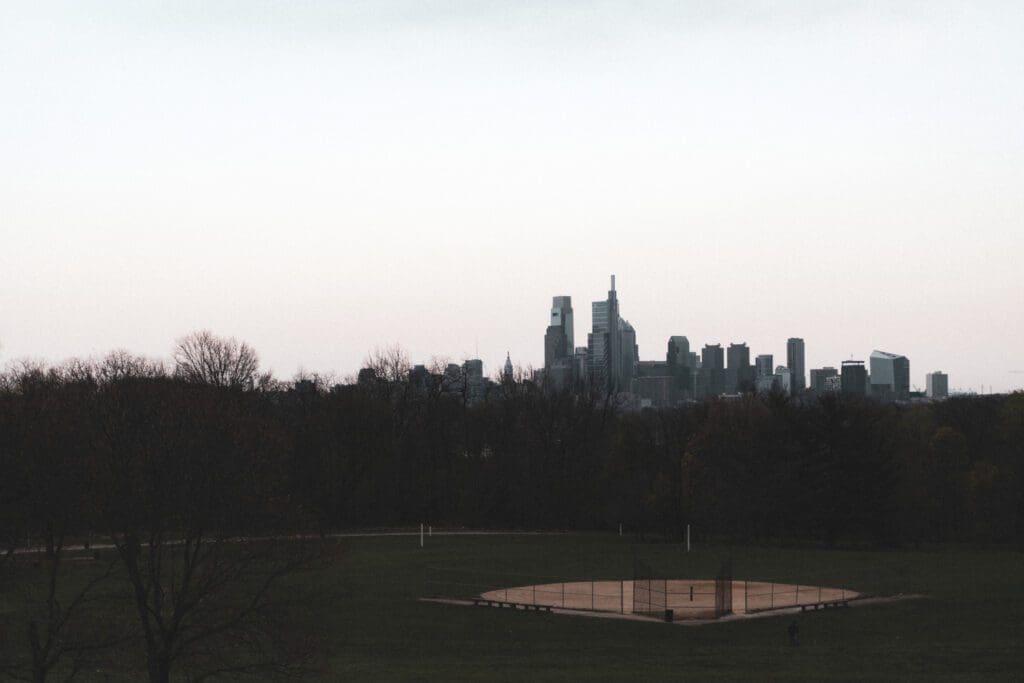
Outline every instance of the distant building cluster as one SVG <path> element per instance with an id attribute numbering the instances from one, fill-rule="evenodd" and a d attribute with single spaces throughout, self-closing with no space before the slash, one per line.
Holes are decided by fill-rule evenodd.
<path id="1" fill-rule="evenodd" d="M 442 368 L 431 369 L 421 364 L 413 365 L 405 378 L 412 389 L 422 393 L 445 394 L 462 398 L 467 404 L 475 404 L 485 399 L 490 391 L 498 385 L 493 381 L 484 376 L 483 361 L 479 359 L 468 359 L 460 365 L 451 362 Z M 360 369 L 356 383 L 361 386 L 373 386 L 385 380 L 373 367 Z M 513 380 L 513 368 L 508 355 L 500 378 L 502 382 Z"/>
<path id="2" fill-rule="evenodd" d="M 552 391 L 575 391 L 590 389 L 621 395 L 625 401 L 640 407 L 663 407 L 689 401 L 754 392 L 782 392 L 794 396 L 817 395 L 832 393 L 870 397 L 884 401 L 905 401 L 915 398 L 941 399 L 948 395 L 948 376 L 938 371 L 928 374 L 926 396 L 911 390 L 909 360 L 905 356 L 876 350 L 871 353 L 868 366 L 860 360 L 843 361 L 839 369 L 830 366 L 810 369 L 808 385 L 804 340 L 796 336 L 786 341 L 786 365 L 774 366 L 772 354 L 757 355 L 751 364 L 751 352 L 746 343 L 731 343 L 726 349 L 720 344 L 707 344 L 697 353 L 686 336 L 670 336 L 664 360 L 640 360 L 635 328 L 622 316 L 613 274 L 606 300 L 592 302 L 592 329 L 587 335 L 586 346 L 575 346 L 574 320 L 571 296 L 553 296 L 549 323 L 544 336 L 544 367 L 535 378 Z"/>

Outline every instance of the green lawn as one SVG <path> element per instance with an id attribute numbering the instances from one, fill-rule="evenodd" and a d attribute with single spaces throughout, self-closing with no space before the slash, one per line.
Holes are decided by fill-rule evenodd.
<path id="1" fill-rule="evenodd" d="M 332 567 L 296 578 L 288 593 L 298 595 L 314 589 L 324 598 L 302 608 L 301 620 L 318 645 L 317 680 L 728 680 L 914 679 L 919 680 L 1018 679 L 1024 668 L 1024 554 L 953 549 L 931 552 L 861 552 L 738 547 L 696 548 L 689 554 L 670 544 L 640 544 L 611 535 L 535 535 L 531 536 L 433 537 L 422 550 L 414 537 L 360 538 L 337 541 L 341 549 Z M 789 646 L 786 629 L 792 616 L 782 616 L 692 627 L 418 602 L 418 598 L 434 594 L 468 594 L 489 588 L 543 581 L 632 578 L 634 554 L 669 576 L 712 578 L 724 558 L 732 557 L 736 578 L 843 587 L 871 594 L 920 593 L 927 599 L 800 614 L 801 645 Z M 139 671 L 125 672 L 129 657 L 86 676 L 82 680 L 143 680 Z M 11 602 L 0 599 L 0 612 L 11 609 Z"/>
<path id="2" fill-rule="evenodd" d="M 637 544 L 614 536 L 576 535 L 569 536 L 433 537 L 422 551 L 412 537 L 346 541 L 344 558 L 333 570 L 329 582 L 339 588 L 337 604 L 324 604 L 317 615 L 328 645 L 325 679 L 352 678 L 383 680 L 509 680 L 736 679 L 917 678 L 921 680 L 1014 678 L 1024 667 L 1024 554 L 952 550 L 941 552 L 856 552 L 762 548 L 700 548 L 687 555 L 675 545 Z M 479 581 L 500 581 L 505 574 L 517 584 L 531 581 L 519 574 L 570 579 L 631 577 L 634 552 L 659 570 L 683 577 L 712 577 L 723 557 L 733 557 L 735 577 L 845 587 L 873 594 L 924 593 L 928 599 L 800 614 L 801 646 L 789 646 L 786 631 L 790 616 L 690 627 L 421 603 L 416 598 L 438 591 L 430 567 L 460 568 Z"/>

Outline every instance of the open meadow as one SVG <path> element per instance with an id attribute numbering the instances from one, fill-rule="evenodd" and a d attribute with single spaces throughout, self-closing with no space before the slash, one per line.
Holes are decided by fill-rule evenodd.
<path id="1" fill-rule="evenodd" d="M 537 536 L 432 537 L 422 551 L 413 537 L 346 540 L 343 560 L 331 570 L 338 601 L 322 603 L 315 618 L 325 634 L 324 679 L 341 678 L 404 680 L 512 680 L 793 679 L 816 680 L 826 676 L 838 679 L 1012 679 L 1024 668 L 1024 648 L 1020 648 L 1024 617 L 1024 555 L 951 549 L 931 552 L 861 552 L 740 547 L 696 548 L 688 555 L 676 544 L 633 544 L 631 539 L 602 535 Z M 786 632 L 791 616 L 690 627 L 417 602 L 433 589 L 423 583 L 439 573 L 427 567 L 452 567 L 480 577 L 544 575 L 575 579 L 631 577 L 634 551 L 662 571 L 692 577 L 712 576 L 724 556 L 733 558 L 736 578 L 842 586 L 872 594 L 922 593 L 925 599 L 800 614 L 801 644 L 790 647 Z"/>
<path id="2" fill-rule="evenodd" d="M 445 536 L 435 533 L 421 550 L 415 535 L 330 539 L 332 563 L 290 577 L 278 595 L 297 596 L 288 637 L 312 646 L 309 680 L 667 680 L 864 679 L 965 680 L 1014 679 L 1024 667 L 1021 637 L 1024 626 L 1024 554 L 1008 552 L 980 552 L 950 547 L 927 551 L 861 551 L 750 547 L 695 547 L 689 555 L 677 544 L 635 542 L 627 536 L 585 534 Z M 801 644 L 790 646 L 787 631 L 792 615 L 700 625 L 670 625 L 656 621 L 621 620 L 422 602 L 423 596 L 468 596 L 479 586 L 496 588 L 552 577 L 565 581 L 631 578 L 635 556 L 661 572 L 682 578 L 712 577 L 723 559 L 732 557 L 736 581 L 744 579 L 845 587 L 871 595 L 924 594 L 926 598 L 797 614 Z M 79 680 L 137 680 L 145 675 L 131 656 L 119 655 L 81 672 Z M 21 646 L 13 583 L 6 584 L 2 606 L 7 646 Z M 100 562 L 71 562 L 72 572 L 88 572 Z M 131 619 L 130 610 L 106 607 L 105 616 Z"/>

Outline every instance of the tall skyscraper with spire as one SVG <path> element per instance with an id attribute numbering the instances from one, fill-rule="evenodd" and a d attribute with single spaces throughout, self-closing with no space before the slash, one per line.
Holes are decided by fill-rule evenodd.
<path id="1" fill-rule="evenodd" d="M 612 392 L 621 390 L 622 366 L 619 307 L 615 285 L 615 276 L 611 275 L 611 286 L 606 301 L 592 302 L 592 331 L 588 336 L 588 358 L 590 369 L 590 380 L 594 387 Z"/>

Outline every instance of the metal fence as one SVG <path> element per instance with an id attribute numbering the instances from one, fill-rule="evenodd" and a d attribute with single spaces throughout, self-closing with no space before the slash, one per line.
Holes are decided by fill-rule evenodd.
<path id="1" fill-rule="evenodd" d="M 859 593 L 845 589 L 816 586 L 754 581 L 743 581 L 744 597 L 744 610 L 748 613 L 770 610 L 846 601 L 860 596 Z"/>
<path id="2" fill-rule="evenodd" d="M 655 617 L 665 616 L 668 602 L 668 584 L 666 579 L 655 578 L 653 570 L 649 564 L 639 560 L 634 560 L 634 575 L 632 583 L 632 613 Z"/>
<path id="3" fill-rule="evenodd" d="M 668 578 L 645 561 L 634 560 L 633 579 L 569 580 L 556 576 L 467 568 L 427 567 L 423 595 L 438 598 L 491 601 L 511 605 L 543 606 L 561 609 L 632 614 L 660 619 L 666 617 L 666 610 L 672 610 L 674 620 L 719 618 L 735 611 L 748 613 L 805 606 L 826 606 L 861 597 L 860 593 L 846 589 L 734 579 L 732 560 L 722 562 L 714 579 L 690 579 Z"/>
<path id="4" fill-rule="evenodd" d="M 721 566 L 715 581 L 715 619 L 733 612 L 733 569 L 732 560 L 728 559 Z"/>
<path id="5" fill-rule="evenodd" d="M 426 594 L 436 598 L 479 599 L 518 605 L 534 605 L 576 610 L 628 613 L 632 610 L 632 582 L 627 580 L 589 580 L 567 581 L 550 576 L 507 572 L 491 572 L 478 570 L 437 567 L 427 567 L 425 583 Z"/>
<path id="6" fill-rule="evenodd" d="M 712 619 L 731 611 L 732 589 L 731 580 L 666 579 L 659 576 L 648 564 L 637 562 L 634 567 L 634 579 L 582 580 L 573 581 L 542 575 L 458 568 L 428 567 L 425 580 L 425 595 L 436 598 L 483 601 L 512 605 L 543 606 L 562 609 L 632 614 L 660 619 L 666 617 L 666 610 L 672 610 L 674 619 Z"/>

